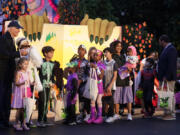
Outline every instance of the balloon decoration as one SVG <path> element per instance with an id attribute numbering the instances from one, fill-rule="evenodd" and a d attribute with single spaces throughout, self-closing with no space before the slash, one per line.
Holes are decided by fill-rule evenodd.
<path id="1" fill-rule="evenodd" d="M 139 55 L 139 59 L 143 59 L 144 58 L 152 51 L 154 36 L 153 34 L 147 32 L 146 29 L 147 25 L 146 22 L 141 23 L 143 24 L 138 24 L 136 23 L 132 25 L 126 25 L 122 27 L 122 32 L 123 38 L 122 36 L 122 41 L 125 46 L 126 49 L 129 45 L 134 45 L 137 49 Z"/>

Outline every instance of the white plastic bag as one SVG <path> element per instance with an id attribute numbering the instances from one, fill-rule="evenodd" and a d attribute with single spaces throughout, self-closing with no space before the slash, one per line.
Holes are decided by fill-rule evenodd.
<path id="1" fill-rule="evenodd" d="M 90 68 L 90 76 L 87 80 L 87 83 L 85 87 L 85 92 L 84 90 L 83 96 L 87 98 L 92 100 L 96 100 L 98 93 L 98 88 L 97 75 L 96 70 L 94 68 Z"/>
<path id="2" fill-rule="evenodd" d="M 34 94 L 35 89 L 33 92 L 33 98 L 31 98 L 27 97 L 27 87 L 25 84 L 25 98 L 23 99 L 23 103 L 25 111 L 25 117 L 26 115 L 25 119 L 28 124 L 29 122 L 29 121 L 34 110 L 35 110 L 36 106 L 36 100 Z"/>
<path id="3" fill-rule="evenodd" d="M 165 82 L 163 82 L 161 88 L 161 90 L 156 92 L 158 93 L 158 107 L 163 109 L 167 109 L 171 111 L 173 110 L 173 103 L 174 99 L 173 101 L 174 95 L 174 93 L 169 90 L 168 82 L 167 84 L 167 88 L 166 90 L 164 86 Z"/>

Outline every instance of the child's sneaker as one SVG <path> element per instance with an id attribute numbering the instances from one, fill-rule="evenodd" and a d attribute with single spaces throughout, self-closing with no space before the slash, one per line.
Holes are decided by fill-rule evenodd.
<path id="1" fill-rule="evenodd" d="M 95 119 L 93 123 L 98 124 L 99 124 L 103 123 L 103 119 L 102 116 L 99 116 L 96 120 Z"/>
<path id="2" fill-rule="evenodd" d="M 44 126 L 53 126 L 54 124 L 47 121 L 43 123 L 46 125 Z"/>
<path id="3" fill-rule="evenodd" d="M 128 121 L 132 121 L 132 117 L 131 113 L 129 113 L 127 119 Z"/>
<path id="4" fill-rule="evenodd" d="M 37 127 L 46 127 L 46 125 L 42 122 L 37 122 Z"/>
<path id="5" fill-rule="evenodd" d="M 85 118 L 84 117 L 84 121 L 86 121 L 90 118 L 90 114 L 87 114 Z"/>
<path id="6" fill-rule="evenodd" d="M 83 123 L 83 114 L 79 114 L 76 118 L 76 120 L 77 124 L 79 124 Z"/>
<path id="7" fill-rule="evenodd" d="M 23 129 L 21 125 L 22 124 L 17 123 L 19 124 L 14 125 L 15 130 L 20 131 L 24 130 Z"/>
<path id="8" fill-rule="evenodd" d="M 25 124 L 24 125 L 23 123 L 22 128 L 27 131 L 31 129 Z"/>
<path id="9" fill-rule="evenodd" d="M 103 117 L 103 121 L 105 121 L 109 118 L 106 116 L 105 116 Z"/>
<path id="10" fill-rule="evenodd" d="M 111 123 L 115 121 L 120 119 L 120 116 L 117 114 L 116 113 L 113 117 L 109 117 L 106 121 L 107 123 Z"/>
<path id="11" fill-rule="evenodd" d="M 68 123 L 68 125 L 72 126 L 76 125 L 76 122 L 70 122 L 72 123 Z"/>
<path id="12" fill-rule="evenodd" d="M 31 121 L 28 123 L 26 123 L 27 126 L 31 128 L 36 128 L 37 126 Z"/>

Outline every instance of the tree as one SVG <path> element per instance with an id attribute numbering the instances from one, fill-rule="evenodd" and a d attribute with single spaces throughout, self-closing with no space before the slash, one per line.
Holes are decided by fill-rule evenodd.
<path id="1" fill-rule="evenodd" d="M 176 47 L 180 50 L 180 37 L 179 39 L 180 31 L 180 9 L 179 11 L 180 1 L 178 0 L 61 0 L 60 2 L 62 1 L 67 4 L 62 5 L 60 4 L 60 23 L 67 24 L 78 24 L 87 12 L 88 16 L 93 19 L 98 17 L 114 21 L 119 25 L 125 26 L 126 25 L 134 25 L 135 23 L 140 24 L 146 21 L 147 25 L 146 29 L 148 33 L 153 33 L 155 39 L 153 43 L 156 47 L 156 49 L 160 49 L 158 45 L 157 39 L 158 39 L 160 35 L 165 34 L 169 35 L 170 38 Z M 76 6 L 71 6 L 74 2 Z M 72 21 L 75 20 L 75 22 Z M 73 20 L 71 21 L 68 20 Z"/>
<path id="2" fill-rule="evenodd" d="M 147 31 L 154 34 L 156 39 L 158 39 L 161 34 L 167 34 L 178 49 L 180 50 L 180 37 L 179 39 L 180 31 L 180 11 L 179 9 L 180 1 L 178 0 L 131 0 L 112 0 L 112 4 L 114 8 L 114 15 L 118 17 L 119 19 L 119 25 L 121 25 L 137 23 L 147 22 Z"/>

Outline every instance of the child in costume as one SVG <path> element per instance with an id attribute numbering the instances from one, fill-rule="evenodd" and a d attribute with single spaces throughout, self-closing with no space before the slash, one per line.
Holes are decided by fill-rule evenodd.
<path id="1" fill-rule="evenodd" d="M 41 55 L 39 53 L 35 47 L 30 45 L 28 40 L 26 38 L 22 37 L 21 37 L 16 40 L 16 44 L 18 48 L 19 51 L 20 49 L 22 53 L 24 51 L 29 53 L 25 56 L 22 56 L 28 59 L 29 61 L 28 69 L 30 73 L 31 81 L 36 83 L 35 84 L 34 86 L 37 91 L 42 91 L 42 86 L 38 73 L 37 68 L 40 68 L 43 62 Z"/>
<path id="2" fill-rule="evenodd" d="M 29 130 L 29 129 L 26 124 L 26 121 L 24 117 L 24 108 L 23 99 L 26 97 L 31 97 L 32 95 L 30 87 L 31 82 L 30 81 L 30 75 L 27 69 L 28 69 L 28 66 L 29 62 L 26 58 L 22 58 L 18 61 L 15 77 L 15 84 L 13 92 L 14 94 L 12 104 L 12 108 L 13 108 L 17 109 L 16 116 L 16 122 L 17 124 L 13 127 L 17 130 L 20 131 L 24 129 L 25 130 Z M 22 124 L 21 122 L 22 120 Z"/>
<path id="3" fill-rule="evenodd" d="M 90 100 L 84 97 L 83 98 L 83 93 L 85 89 L 86 81 L 87 83 L 88 71 L 87 67 L 88 65 L 88 61 L 85 57 L 86 52 L 87 54 L 86 47 L 84 45 L 80 45 L 78 48 L 78 56 L 70 61 L 76 61 L 78 64 L 77 68 L 78 68 L 77 72 L 78 78 L 78 86 L 79 102 L 79 107 L 80 115 L 77 116 L 77 123 L 81 123 L 85 120 L 83 119 L 89 119 L 90 115 L 89 116 L 90 110 Z"/>
<path id="4" fill-rule="evenodd" d="M 103 79 L 105 68 L 106 70 L 105 66 L 102 61 L 103 53 L 99 50 L 98 49 L 94 55 L 94 58 L 93 58 L 95 62 L 91 63 L 90 62 L 90 67 L 96 69 L 98 84 L 97 83 L 98 89 L 98 94 L 96 100 L 92 100 L 91 101 L 91 114 L 90 118 L 86 121 L 88 124 L 95 123 L 95 124 L 99 124 L 103 122 L 102 113 L 102 104 L 103 88 Z M 97 111 L 97 118 L 96 115 L 96 101 L 97 101 L 98 110 Z"/>
<path id="5" fill-rule="evenodd" d="M 41 82 L 43 87 L 43 91 L 40 91 L 38 94 L 39 98 L 38 99 L 38 121 L 37 126 L 42 127 L 53 125 L 47 121 L 48 105 L 48 103 L 50 95 L 50 91 L 53 86 L 54 86 L 55 80 L 54 81 L 55 75 L 55 69 L 54 62 L 51 61 L 53 57 L 54 53 L 54 49 L 53 48 L 49 46 L 45 46 L 44 48 L 43 46 L 42 52 L 45 58 L 43 60 L 43 64 L 42 64 L 40 69 L 39 70 L 39 74 Z"/>
<path id="6" fill-rule="evenodd" d="M 104 86 L 104 91 L 105 93 L 103 99 L 103 106 L 106 118 L 107 117 L 112 117 L 114 114 L 114 102 L 113 98 L 114 92 L 116 89 L 116 84 L 117 72 L 118 66 L 115 61 L 116 60 L 112 59 L 112 54 L 113 54 L 112 50 L 108 47 L 109 48 L 105 48 L 103 52 L 104 52 L 106 59 L 104 62 L 105 66 L 106 66 L 106 70 L 105 70 L 103 82 Z"/>
<path id="7" fill-rule="evenodd" d="M 143 90 L 143 96 L 145 108 L 146 114 L 145 112 L 144 118 L 147 118 L 152 117 L 152 116 L 154 112 L 154 108 L 152 102 L 153 93 L 154 87 L 155 71 L 153 68 L 154 64 L 154 60 L 151 58 L 147 58 L 145 63 L 144 68 L 141 72 L 141 80 L 139 88 Z"/>
<path id="8" fill-rule="evenodd" d="M 138 59 L 136 49 L 134 46 L 130 46 L 127 48 L 127 52 L 126 61 L 125 65 L 124 65 L 118 69 L 118 73 L 119 73 L 121 79 L 125 79 L 126 77 L 130 76 L 130 72 L 128 71 L 130 71 L 135 68 L 136 68 L 136 64 L 138 61 Z"/>
<path id="9" fill-rule="evenodd" d="M 31 92 L 33 93 L 34 90 L 41 91 L 43 90 L 41 82 L 39 76 L 37 69 L 41 67 L 43 61 L 41 56 L 35 47 L 30 45 L 28 40 L 26 38 L 22 37 L 21 37 L 17 39 L 16 40 L 16 44 L 18 48 L 21 52 L 28 52 L 26 56 L 21 56 L 27 58 L 29 61 L 28 69 L 27 69 L 30 74 L 30 78 L 31 82 L 35 82 L 33 83 L 35 84 L 31 85 Z M 35 127 L 35 126 L 31 120 L 26 120 L 28 126 L 31 127 Z M 18 61 L 19 59 L 20 58 L 15 59 Z"/>
<path id="10" fill-rule="evenodd" d="M 76 121 L 75 106 L 77 99 L 78 87 L 77 83 L 78 85 L 78 81 L 77 68 L 78 64 L 75 60 L 75 62 L 71 62 L 67 64 L 68 68 L 69 74 L 67 81 L 66 89 L 67 91 L 67 107 L 66 109 L 67 115 L 66 119 L 65 124 L 72 125 L 76 125 Z"/>

